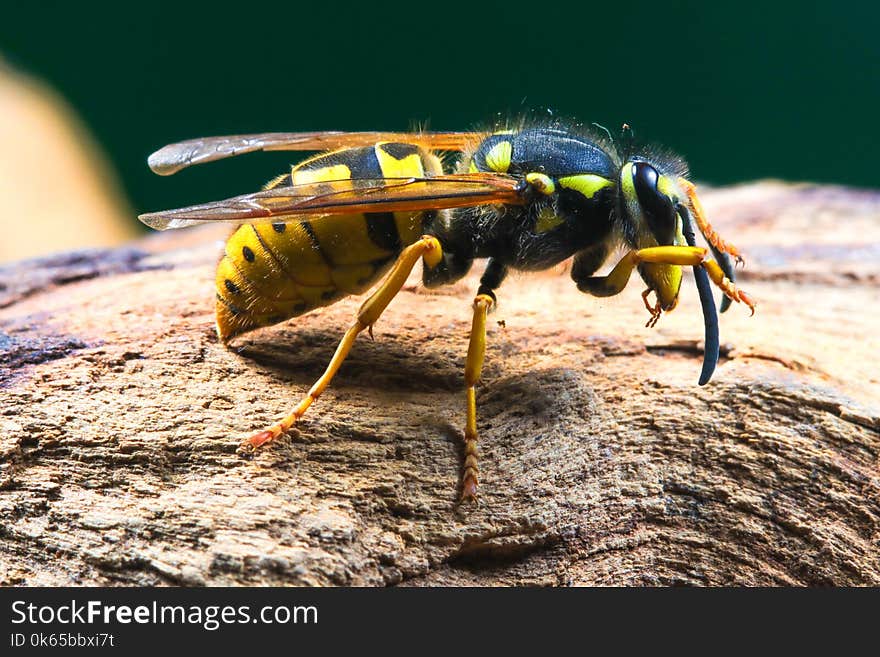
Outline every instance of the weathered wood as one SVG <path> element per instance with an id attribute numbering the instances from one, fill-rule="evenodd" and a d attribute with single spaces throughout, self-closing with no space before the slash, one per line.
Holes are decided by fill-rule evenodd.
<path id="1" fill-rule="evenodd" d="M 332 386 L 291 435 L 249 461 L 235 454 L 239 440 L 287 410 L 320 372 L 360 302 L 354 298 L 278 327 L 247 335 L 227 351 L 212 334 L 213 271 L 224 227 L 156 236 L 122 250 L 71 254 L 4 267 L 0 274 L 0 413 L 0 584 L 672 584 L 880 584 L 880 390 L 876 362 L 880 321 L 880 194 L 839 188 L 763 183 L 705 192 L 705 205 L 717 228 L 747 254 L 740 282 L 760 303 L 755 318 L 738 306 L 722 316 L 723 358 L 712 384 L 697 388 L 702 322 L 692 280 L 686 280 L 680 307 L 649 331 L 635 280 L 619 298 L 596 299 L 580 294 L 563 271 L 515 277 L 503 285 L 491 326 L 486 368 L 478 393 L 482 456 L 481 506 L 457 508 L 463 410 L 462 372 L 475 278 L 429 294 L 412 281 L 376 327 L 376 342 L 362 339 Z"/>

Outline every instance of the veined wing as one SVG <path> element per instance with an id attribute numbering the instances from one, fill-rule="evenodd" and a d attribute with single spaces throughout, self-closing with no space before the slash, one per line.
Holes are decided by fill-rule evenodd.
<path id="1" fill-rule="evenodd" d="M 417 144 L 430 150 L 447 151 L 460 151 L 486 135 L 478 132 L 331 132 L 268 133 L 200 138 L 170 144 L 154 152 L 148 159 L 149 167 L 158 175 L 170 175 L 190 166 L 259 151 L 320 151 L 351 147 L 369 146 L 381 141 Z"/>
<path id="2" fill-rule="evenodd" d="M 274 188 L 219 201 L 141 215 L 139 219 L 152 228 L 163 230 L 219 221 L 241 223 L 284 223 L 303 217 L 369 212 L 404 212 L 498 204 L 518 205 L 525 202 L 526 182 L 514 176 L 484 172 L 464 174 L 454 174 L 423 178 L 406 178 L 350 179 L 318 182 Z"/>

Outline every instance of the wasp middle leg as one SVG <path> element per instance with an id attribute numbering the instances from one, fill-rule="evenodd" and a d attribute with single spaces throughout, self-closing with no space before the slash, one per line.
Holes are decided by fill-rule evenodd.
<path id="1" fill-rule="evenodd" d="M 507 267 L 494 258 L 489 261 L 480 282 L 477 294 L 473 302 L 473 317 L 465 370 L 466 400 L 466 420 L 464 436 L 464 460 L 462 474 L 462 488 L 461 501 L 476 502 L 479 470 L 478 459 L 476 413 L 476 385 L 480 379 L 485 355 L 486 341 L 486 324 L 488 312 L 496 302 L 494 291 L 501 283 L 507 272 Z"/>
<path id="2" fill-rule="evenodd" d="M 401 253 L 392 269 L 380 286 L 362 305 L 355 321 L 346 331 L 325 371 L 293 410 L 277 423 L 262 431 L 256 433 L 242 443 L 240 450 L 250 452 L 274 440 L 292 427 L 328 386 L 352 348 L 356 338 L 364 329 L 371 330 L 373 325 L 394 297 L 398 294 L 416 263 L 422 258 L 428 268 L 436 267 L 442 257 L 442 248 L 439 241 L 434 236 L 423 236 L 420 240 L 405 248 Z"/>

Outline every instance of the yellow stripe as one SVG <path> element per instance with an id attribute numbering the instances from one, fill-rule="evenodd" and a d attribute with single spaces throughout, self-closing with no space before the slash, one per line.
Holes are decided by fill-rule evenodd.
<path id="1" fill-rule="evenodd" d="M 290 222 L 285 225 L 283 232 L 279 233 L 269 224 L 260 224 L 254 226 L 262 239 L 275 255 L 288 278 L 299 285 L 322 287 L 332 286 L 330 270 L 320 251 L 314 247 L 307 232 L 300 222 Z"/>
<path id="2" fill-rule="evenodd" d="M 663 194 L 669 197 L 673 202 L 677 202 L 682 196 L 682 195 L 676 183 L 671 177 L 664 175 L 659 175 L 657 183 L 657 189 Z"/>
<path id="3" fill-rule="evenodd" d="M 535 229 L 537 233 L 544 233 L 558 226 L 564 222 L 552 209 L 551 207 L 547 206 L 542 209 L 536 222 Z"/>
<path id="4" fill-rule="evenodd" d="M 600 190 L 613 184 L 612 181 L 600 176 L 593 174 L 579 174 L 581 175 L 568 176 L 559 178 L 558 183 L 564 188 L 576 191 L 587 199 L 591 198 Z"/>
<path id="5" fill-rule="evenodd" d="M 508 141 L 501 141 L 492 147 L 486 154 L 485 159 L 486 163 L 490 170 L 500 173 L 506 173 L 510 166 L 512 155 L 512 144 Z"/>
<path id="6" fill-rule="evenodd" d="M 334 266 L 343 265 L 355 265 L 388 257 L 390 253 L 377 247 L 369 237 L 366 222 L 362 213 L 314 217 L 310 222 L 321 251 Z M 327 182 L 329 189 L 333 189 L 333 181 L 351 179 L 351 170 L 345 163 L 330 166 L 307 170 L 297 168 L 292 172 L 293 184 Z M 319 274 L 319 269 L 315 268 L 312 273 Z"/>
<path id="7" fill-rule="evenodd" d="M 398 177 L 422 177 L 424 174 L 421 157 L 419 152 L 414 152 L 400 159 L 394 157 L 383 149 L 382 145 L 388 142 L 381 142 L 374 147 L 375 151 L 383 176 L 387 178 Z"/>
<path id="8" fill-rule="evenodd" d="M 295 169 L 292 173 L 292 180 L 294 184 L 306 184 L 310 183 L 328 181 L 347 180 L 351 178 L 351 172 L 349 167 L 343 164 L 339 164 L 321 168 L 304 170 L 300 168 Z"/>
<path id="9" fill-rule="evenodd" d="M 422 152 L 418 151 L 399 159 L 385 151 L 382 146 L 385 141 L 374 146 L 375 152 L 383 177 L 389 178 L 400 177 L 404 178 L 413 177 L 423 177 L 425 173 L 422 158 Z M 396 212 L 394 216 L 397 230 L 402 247 L 413 243 L 420 237 L 422 230 L 422 212 Z M 436 165 L 432 162 L 428 162 L 431 167 Z"/>

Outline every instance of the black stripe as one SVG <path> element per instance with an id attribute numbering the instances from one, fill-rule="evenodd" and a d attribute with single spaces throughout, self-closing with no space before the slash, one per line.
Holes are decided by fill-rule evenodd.
<path id="1" fill-rule="evenodd" d="M 345 163 L 349 167 L 351 174 L 351 179 L 361 179 L 382 178 L 383 176 L 379 161 L 374 148 L 365 148 L 361 149 L 351 149 L 349 158 Z"/>
<path id="2" fill-rule="evenodd" d="M 402 246 L 400 237 L 395 220 L 394 213 L 386 212 L 388 213 L 368 213 L 364 215 L 367 223 L 367 230 L 369 238 L 375 245 L 384 250 L 397 253 L 401 250 Z"/>
<path id="3" fill-rule="evenodd" d="M 351 178 L 377 178 L 382 177 L 378 161 L 373 147 L 359 147 L 334 152 L 309 160 L 294 168 L 293 171 L 314 171 L 337 165 L 346 165 L 351 172 Z"/>
<path id="4" fill-rule="evenodd" d="M 419 152 L 419 148 L 413 144 L 397 143 L 386 143 L 379 146 L 383 151 L 395 159 L 400 160 L 411 155 Z"/>
<path id="5" fill-rule="evenodd" d="M 259 232 L 254 224 L 250 224 L 250 228 L 251 228 L 258 242 L 262 248 L 270 258 L 272 260 L 274 260 L 277 265 L 277 268 L 283 271 L 276 255 L 269 247 L 263 239 Z"/>
<path id="6" fill-rule="evenodd" d="M 321 245 L 315 233 L 310 221 L 306 220 L 302 220 L 301 225 L 310 239 L 313 248 L 319 255 L 325 263 L 330 269 L 334 269 L 335 266 L 331 259 Z"/>

